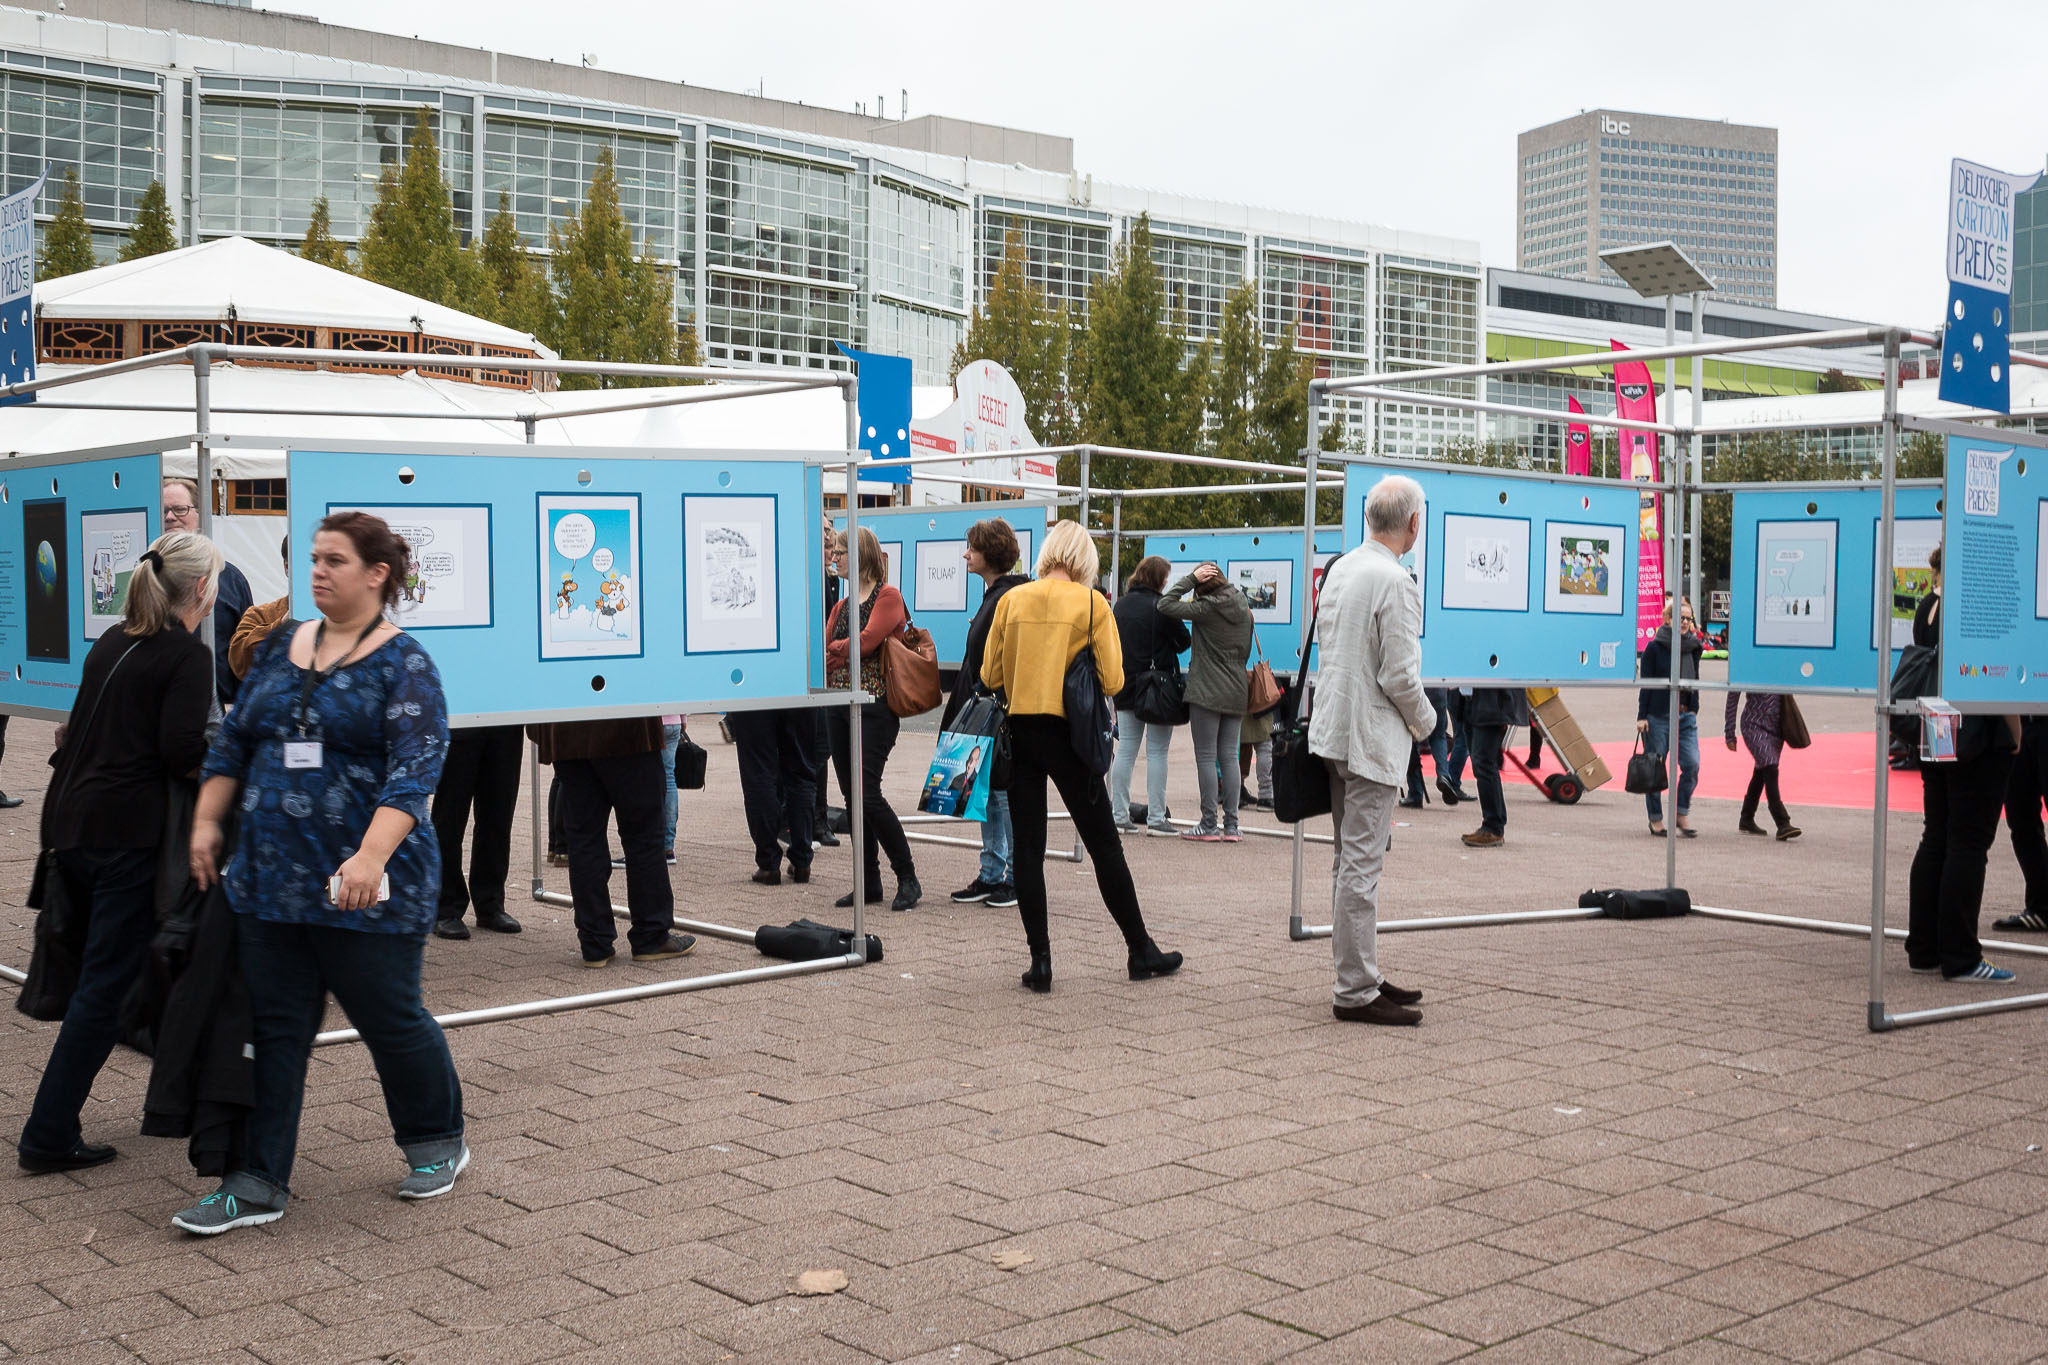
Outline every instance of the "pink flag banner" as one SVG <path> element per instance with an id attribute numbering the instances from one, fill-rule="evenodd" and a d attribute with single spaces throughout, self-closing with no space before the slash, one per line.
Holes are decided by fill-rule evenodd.
<path id="1" fill-rule="evenodd" d="M 1583 423 L 1568 424 L 1565 455 L 1565 472 L 1570 475 L 1587 476 L 1591 474 L 1591 449 L 1589 427 Z M 1574 414 L 1583 414 L 1585 410 L 1576 397 L 1568 395 L 1568 408 Z"/>
<path id="2" fill-rule="evenodd" d="M 1645 490 L 1640 496 L 1637 649 L 1639 654 L 1661 626 L 1665 584 L 1661 494 Z M 1614 366 L 1617 416 L 1625 420 L 1656 421 L 1656 397 L 1648 366 L 1641 362 L 1628 362 Z M 1627 478 L 1648 483 L 1660 477 L 1657 433 L 1623 428 L 1617 434 L 1621 468 Z M 1629 349 L 1620 342 L 1610 340 L 1613 351 Z"/>

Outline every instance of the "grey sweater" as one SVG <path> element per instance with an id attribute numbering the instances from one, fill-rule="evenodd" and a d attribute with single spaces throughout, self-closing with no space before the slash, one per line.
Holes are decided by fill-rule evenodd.
<path id="1" fill-rule="evenodd" d="M 1247 598 L 1233 585 L 1213 594 L 1195 594 L 1193 574 L 1181 578 L 1159 599 L 1158 610 L 1165 615 L 1192 622 L 1192 655 L 1184 689 L 1187 703 L 1221 713 L 1243 715 L 1247 704 L 1247 670 L 1253 642 L 1253 622 Z"/>

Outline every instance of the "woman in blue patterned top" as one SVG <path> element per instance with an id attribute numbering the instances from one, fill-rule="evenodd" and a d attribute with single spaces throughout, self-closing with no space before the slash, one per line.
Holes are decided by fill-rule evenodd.
<path id="1" fill-rule="evenodd" d="M 214 1194 L 172 1220 L 189 1233 L 212 1234 L 281 1218 L 288 1196 L 310 1049 L 331 990 L 372 1053 L 396 1139 L 411 1169 L 397 1191 L 402 1199 L 444 1194 L 467 1163 L 460 1086 L 442 1031 L 425 1008 L 420 987 L 423 949 L 440 894 L 440 856 L 428 810 L 447 752 L 446 708 L 438 673 L 421 646 L 384 618 L 406 576 L 408 550 L 380 518 L 343 512 L 321 521 L 312 546 L 312 596 L 321 616 L 263 644 L 206 762 L 192 840 L 191 871 L 202 887 L 220 877 L 238 920 L 240 965 L 253 1002 L 254 1094 L 245 1161 Z M 224 841 L 221 823 L 239 794 L 236 848 L 223 873 L 217 866 Z"/>

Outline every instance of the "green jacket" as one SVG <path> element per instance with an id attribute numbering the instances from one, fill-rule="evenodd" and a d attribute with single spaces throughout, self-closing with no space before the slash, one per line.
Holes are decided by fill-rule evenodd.
<path id="1" fill-rule="evenodd" d="M 1233 584 L 1224 591 L 1206 595 L 1193 593 L 1195 578 L 1191 573 L 1178 581 L 1160 598 L 1158 609 L 1163 615 L 1192 622 L 1192 656 L 1186 679 L 1185 696 L 1187 703 L 1225 714 L 1243 715 L 1247 704 L 1247 671 L 1253 643 L 1253 622 L 1247 598 Z"/>

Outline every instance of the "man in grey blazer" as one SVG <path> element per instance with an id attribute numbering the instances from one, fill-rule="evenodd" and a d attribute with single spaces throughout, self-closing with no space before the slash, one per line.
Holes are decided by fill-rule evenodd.
<path id="1" fill-rule="evenodd" d="M 1414 581 L 1397 560 L 1417 543 L 1424 511 L 1423 489 L 1409 477 L 1389 474 L 1372 488 L 1365 505 L 1367 540 L 1332 563 L 1322 584 L 1316 638 L 1321 654 L 1311 706 L 1309 748 L 1326 762 L 1330 774 L 1337 845 L 1333 892 L 1334 1016 L 1340 1020 L 1391 1025 L 1419 1024 L 1421 991 L 1394 986 L 1379 971 L 1376 944 L 1378 889 L 1399 789 L 1405 780 L 1411 743 L 1432 733 L 1437 718 L 1420 680 L 1421 597 Z"/>

